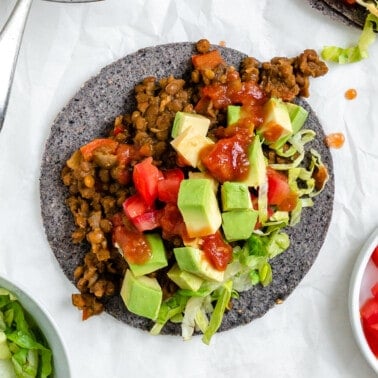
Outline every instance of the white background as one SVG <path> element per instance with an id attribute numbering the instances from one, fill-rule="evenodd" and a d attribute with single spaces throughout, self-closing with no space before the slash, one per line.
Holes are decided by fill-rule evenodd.
<path id="1" fill-rule="evenodd" d="M 71 294 L 76 290 L 62 272 L 47 243 L 41 221 L 39 197 L 39 175 L 42 152 L 54 118 L 84 81 L 98 72 L 101 67 L 140 48 L 168 42 L 193 41 L 205 37 L 215 44 L 225 40 L 226 45 L 264 60 L 277 56 L 295 56 L 307 48 L 319 50 L 326 44 L 349 45 L 358 39 L 360 31 L 329 19 L 313 9 L 304 0 L 235 0 L 231 1 L 191 0 L 162 1 L 152 0 L 109 0 L 92 4 L 57 4 L 35 0 L 28 21 L 18 62 L 6 120 L 0 136 L 0 274 L 25 286 L 34 297 L 43 303 L 56 321 L 67 349 L 73 377 L 254 377 L 373 377 L 374 373 L 364 360 L 353 338 L 348 316 L 347 299 L 350 274 L 363 242 L 378 225 L 378 121 L 375 108 L 378 91 L 378 41 L 370 50 L 370 58 L 360 63 L 344 66 L 330 65 L 330 72 L 324 77 L 312 81 L 310 103 L 317 113 L 326 133 L 343 132 L 346 138 L 344 148 L 333 151 L 336 190 L 333 217 L 326 240 L 312 269 L 288 299 L 251 324 L 216 335 L 209 346 L 205 346 L 197 336 L 191 342 L 183 342 L 179 337 L 151 336 L 147 333 L 130 327 L 104 314 L 82 322 L 80 313 L 71 304 Z M 0 26 L 4 22 L 14 3 L 10 0 L 0 0 Z M 348 88 L 355 88 L 359 94 L 354 101 L 347 101 L 343 95 Z"/>

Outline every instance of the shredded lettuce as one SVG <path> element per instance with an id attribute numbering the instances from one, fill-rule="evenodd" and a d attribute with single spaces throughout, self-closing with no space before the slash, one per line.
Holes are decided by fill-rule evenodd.
<path id="1" fill-rule="evenodd" d="M 162 302 L 157 319 L 154 325 L 150 331 L 151 334 L 155 335 L 159 334 L 166 323 L 170 320 L 177 316 L 182 314 L 188 300 L 188 297 L 183 296 L 177 291 L 173 296 Z"/>
<path id="2" fill-rule="evenodd" d="M 195 321 L 198 313 L 202 313 L 201 308 L 204 301 L 204 297 L 191 297 L 187 302 L 185 309 L 183 320 L 181 325 L 182 331 L 182 336 L 185 341 L 190 340 L 194 332 L 195 328 Z"/>
<path id="3" fill-rule="evenodd" d="M 11 361 L 11 365 L 7 362 L 8 369 L 12 365 L 15 376 L 28 378 L 37 377 L 49 377 L 52 373 L 52 353 L 36 324 L 24 310 L 14 295 L 1 288 L 0 299 L 0 359 L 4 360 Z"/>
<path id="4" fill-rule="evenodd" d="M 262 235 L 252 234 L 241 249 L 235 249 L 234 254 L 234 260 L 227 269 L 226 273 L 231 272 L 234 285 L 234 289 L 240 292 L 248 290 L 253 286 L 260 283 L 264 286 L 268 285 L 272 279 L 272 273 L 269 260 L 283 252 L 289 247 L 290 243 L 287 233 L 275 231 L 269 235 Z"/>
<path id="5" fill-rule="evenodd" d="M 324 60 L 334 62 L 341 64 L 354 63 L 359 61 L 368 57 L 368 50 L 371 44 L 375 41 L 376 37 L 375 33 L 377 29 L 378 21 L 378 14 L 376 15 L 370 13 L 366 18 L 362 32 L 356 45 L 346 48 L 339 47 L 335 46 L 325 46 L 321 52 L 321 56 Z"/>
<path id="6" fill-rule="evenodd" d="M 229 304 L 231 298 L 232 288 L 232 284 L 233 286 L 232 280 L 228 280 L 221 288 L 221 291 L 217 300 L 216 305 L 210 319 L 209 324 L 205 331 L 203 335 L 202 340 L 205 344 L 209 344 L 212 337 L 217 331 L 221 325 L 224 313 L 226 309 Z"/>
<path id="7" fill-rule="evenodd" d="M 316 134 L 313 130 L 307 129 L 303 129 L 298 132 L 291 137 L 288 142 L 291 144 L 291 148 L 286 151 L 282 148 L 275 150 L 277 155 L 285 157 L 294 157 L 294 155 L 298 155 L 291 163 L 275 164 L 270 164 L 269 166 L 274 169 L 279 170 L 287 170 L 299 166 L 303 159 L 305 155 L 305 150 L 304 146 L 315 138 Z"/>

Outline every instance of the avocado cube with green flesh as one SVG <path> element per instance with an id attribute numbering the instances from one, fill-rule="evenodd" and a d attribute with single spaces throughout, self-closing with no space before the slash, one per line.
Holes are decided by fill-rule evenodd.
<path id="1" fill-rule="evenodd" d="M 216 269 L 210 264 L 206 258 L 205 253 L 201 250 L 197 248 L 191 247 L 181 247 L 177 248 L 174 248 L 173 251 L 178 265 L 181 270 L 186 271 L 207 280 L 215 281 L 219 282 L 223 281 L 224 275 L 224 271 L 220 271 Z"/>
<path id="2" fill-rule="evenodd" d="M 215 143 L 213 141 L 205 136 L 198 134 L 196 134 L 192 126 L 187 128 L 173 140 L 171 141 L 171 145 L 179 155 L 183 158 L 187 165 L 197 168 L 201 169 L 200 153 L 204 147 L 213 145 Z"/>
<path id="3" fill-rule="evenodd" d="M 239 121 L 241 112 L 241 106 L 233 105 L 229 105 L 227 108 L 227 125 L 231 125 L 236 123 Z"/>
<path id="4" fill-rule="evenodd" d="M 266 181 L 266 164 L 265 159 L 262 148 L 260 139 L 258 135 L 255 135 L 254 139 L 248 148 L 248 152 L 249 168 L 246 176 L 241 182 L 245 183 L 247 186 L 256 188 Z"/>
<path id="5" fill-rule="evenodd" d="M 220 227 L 222 220 L 216 196 L 214 192 L 211 180 L 207 179 L 184 179 L 180 184 L 178 196 L 178 207 L 182 215 L 187 231 L 189 237 L 194 238 L 214 234 Z"/>
<path id="6" fill-rule="evenodd" d="M 221 195 L 222 207 L 223 211 L 239 210 L 252 208 L 252 205 L 250 193 L 246 184 L 235 182 L 224 182 L 221 188 Z"/>
<path id="7" fill-rule="evenodd" d="M 248 239 L 251 235 L 254 229 L 258 216 L 258 212 L 254 210 L 250 209 L 244 210 L 236 210 L 222 213 L 222 226 L 223 230 L 226 240 L 230 242 L 240 240 L 244 240 Z"/>
<path id="8" fill-rule="evenodd" d="M 129 268 L 126 272 L 120 292 L 121 296 L 126 307 L 130 312 L 143 317 L 154 320 L 157 318 L 160 308 L 162 300 L 162 290 L 157 280 L 146 276 L 136 277 Z"/>
<path id="9" fill-rule="evenodd" d="M 285 102 L 286 107 L 287 107 L 291 123 L 292 129 L 292 134 L 296 133 L 302 128 L 306 121 L 308 117 L 308 111 L 300 105 L 292 103 Z M 291 136 L 291 134 L 279 138 L 279 140 L 270 145 L 271 148 L 276 149 L 280 148 L 288 141 Z"/>
<path id="10" fill-rule="evenodd" d="M 167 272 L 167 275 L 179 288 L 184 289 L 195 291 L 197 291 L 200 287 L 203 282 L 203 279 L 196 275 L 188 272 L 186 271 L 181 270 L 177 264 L 173 264 L 175 265 Z"/>
<path id="11" fill-rule="evenodd" d="M 192 127 L 196 135 L 206 136 L 210 125 L 210 121 L 207 117 L 197 114 L 193 113 L 181 112 L 177 112 L 173 124 L 171 134 L 172 138 L 175 138 L 185 131 L 188 127 Z"/>
<path id="12" fill-rule="evenodd" d="M 135 276 L 142 276 L 150 273 L 160 269 L 167 266 L 168 264 L 165 247 L 162 240 L 161 235 L 154 233 L 152 234 L 145 234 L 145 237 L 151 249 L 151 255 L 150 259 L 146 262 L 142 264 L 129 263 L 129 266 Z"/>
<path id="13" fill-rule="evenodd" d="M 208 179 L 211 181 L 213 188 L 214 192 L 217 193 L 219 182 L 213 178 L 210 174 L 206 172 L 194 171 L 190 171 L 188 174 L 188 178 L 191 179 Z"/>
<path id="14" fill-rule="evenodd" d="M 280 99 L 271 97 L 265 104 L 263 110 L 264 116 L 264 120 L 262 124 L 258 129 L 257 132 L 260 136 L 264 138 L 264 143 L 269 144 L 273 143 L 280 139 L 280 138 L 288 135 L 292 135 L 292 128 L 288 110 L 284 102 Z"/>

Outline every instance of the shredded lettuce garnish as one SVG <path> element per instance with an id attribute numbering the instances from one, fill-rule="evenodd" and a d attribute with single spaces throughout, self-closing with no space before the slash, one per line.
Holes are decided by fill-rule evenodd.
<path id="1" fill-rule="evenodd" d="M 49 377 L 52 373 L 52 354 L 39 329 L 31 318 L 24 310 L 21 305 L 13 294 L 4 289 L 1 289 L 0 296 L 0 358 L 1 362 L 7 363 L 7 368 L 12 369 L 15 376 L 27 378 L 38 377 Z"/>
<path id="2" fill-rule="evenodd" d="M 362 32 L 356 45 L 351 46 L 346 48 L 334 46 L 325 46 L 321 52 L 321 56 L 324 60 L 334 62 L 341 64 L 354 63 L 362 60 L 368 57 L 368 50 L 371 44 L 375 42 L 378 23 L 378 10 L 376 5 L 357 0 L 358 4 L 365 6 L 371 13 L 366 18 Z"/>
<path id="3" fill-rule="evenodd" d="M 297 167 L 303 160 L 305 154 L 305 150 L 304 146 L 315 138 L 316 134 L 313 130 L 303 129 L 298 132 L 291 137 L 287 142 L 292 146 L 286 152 L 282 147 L 276 150 L 277 155 L 284 157 L 292 157 L 297 154 L 298 155 L 291 163 L 277 164 L 270 164 L 270 167 L 276 170 L 286 170 Z"/>
<path id="4" fill-rule="evenodd" d="M 203 335 L 202 340 L 205 344 L 209 344 L 212 337 L 217 331 L 221 325 L 224 313 L 226 309 L 229 304 L 231 298 L 232 288 L 232 284 L 233 286 L 232 279 L 223 284 L 220 290 L 219 296 L 217 300 L 216 305 L 212 314 L 208 325 Z"/>

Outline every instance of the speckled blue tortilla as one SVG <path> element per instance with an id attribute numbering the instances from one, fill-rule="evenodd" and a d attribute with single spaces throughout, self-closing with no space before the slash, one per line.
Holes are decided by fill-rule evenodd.
<path id="1" fill-rule="evenodd" d="M 343 0 L 308 0 L 312 7 L 319 10 L 324 14 L 330 17 L 335 20 L 340 21 L 348 25 L 359 28 L 363 28 L 364 23 L 366 17 L 368 13 L 365 8 L 357 4 L 351 5 L 346 4 Z"/>
<path id="2" fill-rule="evenodd" d="M 56 117 L 46 144 L 41 167 L 40 192 L 42 218 L 48 241 L 55 256 L 68 279 L 73 282 L 73 273 L 76 266 L 80 264 L 89 247 L 86 243 L 74 245 L 71 240 L 71 234 L 74 228 L 73 219 L 65 203 L 68 193 L 60 178 L 60 172 L 72 152 L 95 137 L 106 135 L 117 115 L 130 112 L 134 105 L 132 93 L 134 86 L 146 76 L 162 77 L 172 75 L 177 77 L 185 76 L 190 69 L 190 58 L 194 51 L 194 43 L 175 43 L 143 49 L 125 57 L 102 69 L 98 75 L 87 81 Z M 273 282 L 267 287 L 257 286 L 247 292 L 241 293 L 240 298 L 233 301 L 233 308 L 226 313 L 220 330 L 226 330 L 247 323 L 263 315 L 274 306 L 277 300 L 284 300 L 300 282 L 313 264 L 325 239 L 331 218 L 334 194 L 334 183 L 332 159 L 329 149 L 323 143 L 324 133 L 316 115 L 304 100 L 298 101 L 310 111 L 306 127 L 316 131 L 318 137 L 307 147 L 317 149 L 321 154 L 324 162 L 329 169 L 330 179 L 325 189 L 315 200 L 315 207 L 304 209 L 301 223 L 288 231 L 291 239 L 291 246 L 289 250 L 272 260 Z M 115 296 L 106 303 L 105 310 L 117 319 L 132 326 L 146 330 L 150 329 L 152 323 L 127 311 L 120 297 Z M 227 62 L 237 67 L 245 54 L 232 49 L 218 47 Z M 162 331 L 166 334 L 180 334 L 180 324 L 168 324 Z"/>

